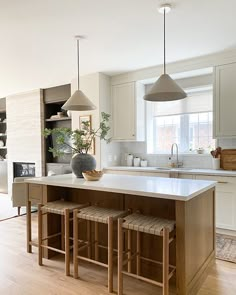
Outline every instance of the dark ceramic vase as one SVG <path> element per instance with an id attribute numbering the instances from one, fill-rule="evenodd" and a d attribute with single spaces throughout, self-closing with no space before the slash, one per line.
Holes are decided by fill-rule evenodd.
<path id="1" fill-rule="evenodd" d="M 96 167 L 96 161 L 94 157 L 92 155 L 88 154 L 76 154 L 72 157 L 71 162 L 71 167 L 73 172 L 76 176 L 77 178 L 81 178 L 83 177 L 82 173 L 83 171 L 87 171 L 94 170 Z"/>

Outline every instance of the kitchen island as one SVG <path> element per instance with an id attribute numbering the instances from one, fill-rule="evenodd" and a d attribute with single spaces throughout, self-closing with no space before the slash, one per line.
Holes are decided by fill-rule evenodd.
<path id="1" fill-rule="evenodd" d="M 30 253 L 32 249 L 32 245 L 37 245 L 37 243 L 31 241 L 31 233 L 30 229 L 31 217 L 30 208 L 32 203 L 44 203 L 61 199 L 69 200 L 74 202 L 96 204 L 103 207 L 125 210 L 129 209 L 134 212 L 138 210 L 145 214 L 175 220 L 176 224 L 176 242 L 171 244 L 170 253 L 170 264 L 176 266 L 176 274 L 170 284 L 176 287 L 176 294 L 184 295 L 187 294 L 196 294 L 207 274 L 209 267 L 215 260 L 215 182 L 211 181 L 154 177 L 138 176 L 116 175 L 104 175 L 100 181 L 91 182 L 76 178 L 71 174 L 56 176 L 27 179 L 28 186 L 27 223 L 27 249 Z M 154 259 L 161 260 L 162 250 L 159 237 L 143 234 L 141 242 L 142 248 L 142 255 L 150 259 Z M 52 235 L 61 229 L 61 221 L 59 216 L 52 215 L 44 216 L 44 235 Z M 151 278 L 160 276 L 158 269 L 146 261 L 142 261 L 141 272 Z M 106 246 L 106 231 L 101 224 L 99 230 L 102 244 Z M 60 247 L 60 239 L 55 238 L 50 241 L 51 245 Z M 53 255 L 51 251 L 45 251 L 44 256 L 49 258 Z M 101 253 L 101 261 L 106 260 L 106 252 Z"/>

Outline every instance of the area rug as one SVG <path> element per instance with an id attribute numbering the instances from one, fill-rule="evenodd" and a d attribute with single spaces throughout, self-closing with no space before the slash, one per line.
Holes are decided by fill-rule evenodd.
<path id="1" fill-rule="evenodd" d="M 219 234 L 216 234 L 216 258 L 222 260 L 231 262 L 236 263 L 236 237 Z"/>
<path id="2" fill-rule="evenodd" d="M 10 197 L 6 194 L 0 194 L 0 221 L 6 220 L 11 218 L 18 217 L 18 215 L 17 208 L 13 208 L 12 206 L 12 202 Z M 26 213 L 26 209 L 27 208 L 23 207 L 21 209 L 21 215 L 27 214 Z"/>

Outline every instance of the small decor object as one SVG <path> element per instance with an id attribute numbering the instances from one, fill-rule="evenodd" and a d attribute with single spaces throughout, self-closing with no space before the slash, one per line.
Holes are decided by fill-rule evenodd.
<path id="1" fill-rule="evenodd" d="M 44 129 L 44 135 L 47 139 L 48 136 L 54 136 L 56 144 L 49 148 L 49 152 L 51 152 L 54 157 L 61 156 L 65 155 L 65 146 L 72 150 L 73 156 L 71 160 L 71 167 L 74 174 L 78 177 L 83 177 L 82 174 L 83 171 L 90 171 L 96 169 L 96 161 L 94 157 L 88 153 L 96 136 L 104 140 L 108 143 L 110 142 L 110 138 L 106 138 L 111 127 L 108 126 L 110 115 L 103 112 L 101 114 L 102 119 L 97 129 L 93 129 L 88 121 L 83 121 L 83 129 L 72 130 L 69 128 L 64 128 Z"/>
<path id="2" fill-rule="evenodd" d="M 217 147 L 216 150 L 211 151 L 211 154 L 213 158 L 212 159 L 212 168 L 215 170 L 219 170 L 220 168 L 220 163 L 221 151 L 222 151 L 221 147 Z"/>
<path id="3" fill-rule="evenodd" d="M 147 163 L 148 165 L 147 160 L 142 159 L 141 162 L 141 167 L 147 167 Z"/>
<path id="4" fill-rule="evenodd" d="M 62 112 L 57 112 L 57 116 L 60 118 L 64 117 L 64 113 Z"/>
<path id="5" fill-rule="evenodd" d="M 89 171 L 86 171 L 82 172 L 82 174 L 85 179 L 85 180 L 90 181 L 96 181 L 100 180 L 103 175 L 103 171 L 100 171 L 93 170 Z"/>
<path id="6" fill-rule="evenodd" d="M 132 154 L 128 154 L 127 157 L 127 166 L 129 166 L 129 167 L 133 166 L 133 155 Z"/>
<path id="7" fill-rule="evenodd" d="M 4 141 L 0 140 L 0 147 L 4 147 Z"/>
<path id="8" fill-rule="evenodd" d="M 204 154 L 204 148 L 199 148 L 196 150 L 198 154 Z"/>
<path id="9" fill-rule="evenodd" d="M 135 157 L 134 160 L 134 167 L 139 167 L 140 165 L 140 158 L 139 157 Z"/>

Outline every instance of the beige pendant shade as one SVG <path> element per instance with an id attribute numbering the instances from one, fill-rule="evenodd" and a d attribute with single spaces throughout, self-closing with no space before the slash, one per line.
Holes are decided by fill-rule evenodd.
<path id="1" fill-rule="evenodd" d="M 67 110 L 76 111 L 80 111 L 95 110 L 96 108 L 96 107 L 87 97 L 81 90 L 78 90 L 74 92 L 74 93 L 67 101 L 62 107 L 62 109 Z"/>
<path id="2" fill-rule="evenodd" d="M 171 5 L 169 4 L 163 4 L 159 10 L 159 12 L 164 14 L 164 72 L 154 84 L 153 86 L 148 93 L 144 96 L 144 100 L 149 101 L 172 101 L 182 99 L 186 97 L 187 97 L 187 95 L 173 79 L 167 74 L 166 73 L 166 20 L 166 13 L 168 13 L 171 9 Z"/>
<path id="3" fill-rule="evenodd" d="M 84 37 L 78 36 L 74 37 L 77 39 L 77 45 L 78 61 L 77 59 L 78 65 L 78 91 L 77 89 L 74 93 L 66 102 L 62 107 L 62 109 L 66 110 L 77 111 L 84 111 L 95 110 L 96 108 L 96 107 L 89 99 L 79 88 L 80 88 L 79 73 L 79 49 L 79 40 L 83 38 Z"/>
<path id="4" fill-rule="evenodd" d="M 171 77 L 167 74 L 162 74 L 158 80 L 157 80 L 149 91 L 144 97 L 144 100 L 151 101 L 170 101 L 182 99 L 186 97 L 187 97 L 187 95 Z"/>

